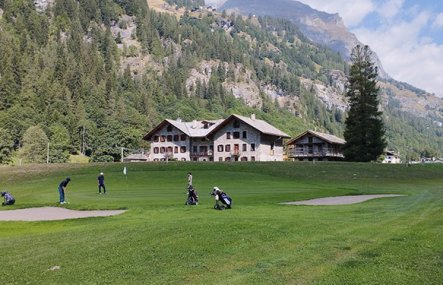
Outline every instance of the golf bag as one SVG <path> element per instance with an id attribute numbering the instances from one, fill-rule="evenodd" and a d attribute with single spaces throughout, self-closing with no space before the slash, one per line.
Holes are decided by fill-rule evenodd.
<path id="1" fill-rule="evenodd" d="M 227 209 L 231 209 L 232 205 L 232 199 L 225 193 L 217 187 L 214 187 L 213 191 L 211 193 L 212 196 L 214 196 L 216 202 L 214 206 L 214 209 L 221 210 Z"/>
<path id="2" fill-rule="evenodd" d="M 188 196 L 185 205 L 198 205 L 198 195 L 196 189 L 192 186 L 190 185 L 187 190 L 189 191 L 187 192 Z"/>
<path id="3" fill-rule="evenodd" d="M 15 198 L 8 192 L 1 192 L 1 196 L 4 197 L 4 203 L 3 201 L 2 206 L 11 205 L 13 205 L 15 202 Z"/>

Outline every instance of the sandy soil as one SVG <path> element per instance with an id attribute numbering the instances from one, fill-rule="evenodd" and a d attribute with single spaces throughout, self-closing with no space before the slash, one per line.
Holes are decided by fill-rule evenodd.
<path id="1" fill-rule="evenodd" d="M 379 198 L 390 197 L 394 197 L 405 196 L 407 195 L 387 194 L 379 194 L 377 195 L 366 195 L 346 196 L 328 197 L 301 201 L 281 203 L 281 204 L 294 205 L 343 205 L 360 203 L 369 200 Z"/>
<path id="2" fill-rule="evenodd" d="M 126 212 L 126 210 L 106 210 L 84 211 L 72 210 L 64 208 L 58 207 L 43 207 L 39 208 L 33 208 L 12 210 L 8 210 L 0 211 L 0 221 L 40 221 L 59 220 L 72 219 L 92 217 L 98 217 L 118 215 L 122 213 Z"/>

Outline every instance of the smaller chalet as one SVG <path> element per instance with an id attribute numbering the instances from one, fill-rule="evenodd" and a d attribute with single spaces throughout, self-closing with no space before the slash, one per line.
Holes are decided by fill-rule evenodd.
<path id="1" fill-rule="evenodd" d="M 287 155 L 288 159 L 303 161 L 331 161 L 342 160 L 344 157 L 342 151 L 342 147 L 345 143 L 345 140 L 329 134 L 308 130 L 287 142 Z"/>
<path id="2" fill-rule="evenodd" d="M 147 155 L 143 153 L 137 153 L 135 154 L 131 154 L 125 157 L 124 157 L 123 161 L 128 162 L 147 162 L 149 159 L 148 155 Z"/>
<path id="3" fill-rule="evenodd" d="M 390 164 L 388 163 L 396 164 L 401 163 L 401 161 L 400 157 L 396 152 L 389 150 L 388 149 L 385 153 L 385 156 L 383 161 L 381 162 Z"/>

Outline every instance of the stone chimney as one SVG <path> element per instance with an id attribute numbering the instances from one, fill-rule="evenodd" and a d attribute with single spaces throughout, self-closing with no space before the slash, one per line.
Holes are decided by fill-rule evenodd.
<path id="1" fill-rule="evenodd" d="M 192 122 L 192 128 L 196 129 L 197 127 L 197 122 L 198 121 L 194 120 Z"/>
<path id="2" fill-rule="evenodd" d="M 252 120 L 256 120 L 256 115 L 255 114 L 251 114 L 251 118 Z"/>
<path id="3" fill-rule="evenodd" d="M 177 118 L 176 121 L 180 123 L 182 122 L 182 119 L 181 118 Z"/>

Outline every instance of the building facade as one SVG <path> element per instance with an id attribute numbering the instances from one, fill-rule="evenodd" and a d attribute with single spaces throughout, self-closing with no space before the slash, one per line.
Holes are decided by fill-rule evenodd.
<path id="1" fill-rule="evenodd" d="M 288 135 L 262 120 L 256 119 L 254 115 L 247 117 L 236 115 L 232 115 L 225 120 L 203 121 L 183 122 L 180 120 L 165 120 L 147 134 L 144 139 L 151 142 L 150 161 L 157 161 L 174 160 L 187 161 L 283 161 L 283 138 L 289 138 Z"/>
<path id="2" fill-rule="evenodd" d="M 342 147 L 346 142 L 342 139 L 332 135 L 309 130 L 286 142 L 288 159 L 303 161 L 327 161 L 342 160 L 344 157 L 342 151 Z"/>

